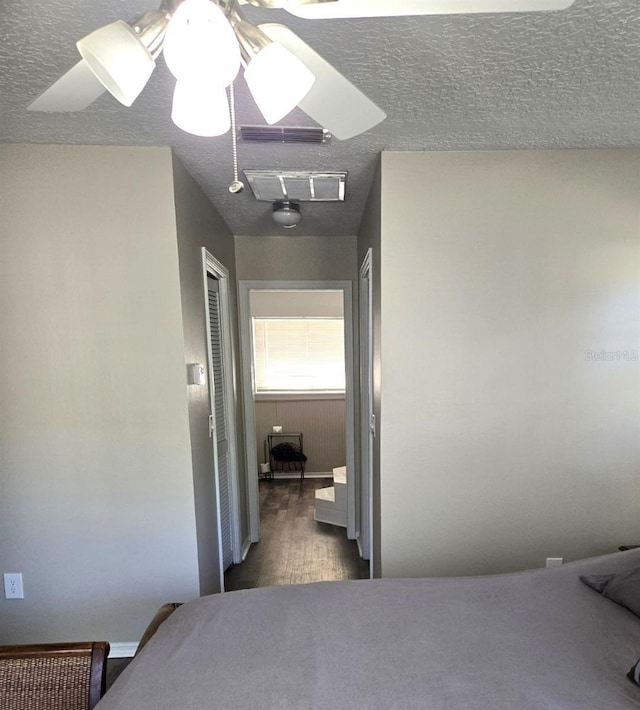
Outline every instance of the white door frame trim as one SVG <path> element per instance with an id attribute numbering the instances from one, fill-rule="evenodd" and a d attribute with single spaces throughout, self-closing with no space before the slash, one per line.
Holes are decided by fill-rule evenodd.
<path id="1" fill-rule="evenodd" d="M 211 404 L 214 411 L 213 400 L 214 396 L 210 357 L 211 337 L 208 309 L 208 293 L 207 274 L 212 274 L 219 282 L 222 345 L 223 349 L 224 379 L 227 425 L 229 448 L 229 470 L 231 499 L 230 503 L 233 563 L 238 564 L 242 562 L 242 544 L 240 524 L 240 505 L 238 459 L 238 443 L 236 417 L 237 393 L 235 370 L 235 356 L 231 325 L 232 316 L 229 285 L 229 273 L 226 267 L 203 247 L 202 252 L 203 274 L 203 286 L 207 316 L 206 321 L 208 365 Z M 221 591 L 224 591 L 224 579 L 219 488 L 217 474 L 215 478 Z"/>
<path id="2" fill-rule="evenodd" d="M 365 495 L 361 496 L 361 516 L 366 515 L 368 533 L 364 551 L 369 561 L 370 578 L 373 578 L 373 521 L 373 439 L 376 435 L 373 414 L 373 394 L 372 385 L 373 363 L 373 300 L 372 277 L 372 249 L 368 248 L 359 271 L 360 354 L 360 387 L 361 455 L 360 459 L 361 471 L 361 490 L 366 492 L 366 505 L 362 505 Z M 362 319 L 366 298 L 366 322 Z"/>
<path id="3" fill-rule="evenodd" d="M 347 470 L 352 473 L 347 478 L 347 537 L 355 540 L 355 479 L 356 475 L 355 438 L 354 362 L 353 285 L 351 281 L 242 281 L 238 282 L 240 324 L 240 341 L 245 429 L 247 489 L 249 506 L 249 535 L 252 543 L 258 542 L 260 521 L 259 510 L 258 475 L 258 463 L 256 449 L 256 435 L 254 399 L 253 336 L 251 327 L 250 294 L 252 290 L 324 290 L 343 291 L 345 338 L 345 372 L 346 376 L 345 397 L 345 412 L 346 460 Z"/>

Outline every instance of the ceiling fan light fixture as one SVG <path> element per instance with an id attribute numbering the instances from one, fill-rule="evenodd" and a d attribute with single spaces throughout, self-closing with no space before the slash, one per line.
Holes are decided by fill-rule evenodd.
<path id="1" fill-rule="evenodd" d="M 174 92 L 171 117 L 174 124 L 184 131 L 193 135 L 204 137 L 213 137 L 222 135 L 230 129 L 230 113 L 226 90 L 210 82 L 204 83 L 200 81 L 177 80 Z"/>
<path id="2" fill-rule="evenodd" d="M 161 10 L 149 11 L 130 24 L 139 40 L 148 50 L 155 60 L 161 52 L 165 36 L 171 16 L 170 10 Z"/>
<path id="3" fill-rule="evenodd" d="M 281 120 L 303 100 L 315 82 L 315 76 L 302 61 L 280 44 L 272 42 L 251 59 L 244 72 L 244 76 L 252 95 L 266 122 L 271 125 Z"/>
<path id="4" fill-rule="evenodd" d="M 121 103 L 128 107 L 132 105 L 148 81 L 155 67 L 155 62 L 150 52 L 140 40 L 132 27 L 123 21 L 116 21 L 91 33 L 77 42 L 77 48 L 85 62 L 104 87 Z"/>
<path id="5" fill-rule="evenodd" d="M 221 7 L 208 0 L 185 0 L 177 8 L 170 21 L 164 40 L 163 54 L 168 68 L 175 77 L 180 80 L 186 77 L 207 77 L 217 85 L 223 88 L 229 85 L 236 77 L 240 67 L 240 49 L 234 32 Z"/>
<path id="6" fill-rule="evenodd" d="M 272 218 L 278 225 L 288 229 L 293 228 L 300 223 L 302 216 L 300 212 L 300 207 L 298 203 L 287 201 L 276 201 L 273 206 Z"/>

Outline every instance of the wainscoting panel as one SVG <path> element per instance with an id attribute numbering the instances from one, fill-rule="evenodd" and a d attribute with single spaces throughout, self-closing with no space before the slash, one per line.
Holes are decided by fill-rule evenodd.
<path id="1" fill-rule="evenodd" d="M 342 466 L 346 463 L 345 434 L 345 399 L 324 399 L 318 400 L 257 401 L 255 406 L 258 462 L 265 462 L 265 448 L 264 441 L 274 425 L 281 425 L 284 432 L 302 432 L 304 437 L 304 452 L 308 458 L 306 468 L 308 473 L 329 472 L 335 467 Z"/>

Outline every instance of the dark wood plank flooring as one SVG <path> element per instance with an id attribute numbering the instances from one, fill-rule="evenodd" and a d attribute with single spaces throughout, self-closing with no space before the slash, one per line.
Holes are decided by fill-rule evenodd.
<path id="1" fill-rule="evenodd" d="M 252 545 L 244 563 L 229 568 L 225 574 L 225 587 L 227 591 L 259 587 L 316 582 L 369 578 L 369 564 L 360 558 L 356 542 L 347 539 L 345 528 L 317 522 L 313 520 L 315 490 L 331 484 L 331 479 L 306 479 L 302 482 L 295 480 L 263 480 L 259 481 L 261 526 L 259 543 Z"/>

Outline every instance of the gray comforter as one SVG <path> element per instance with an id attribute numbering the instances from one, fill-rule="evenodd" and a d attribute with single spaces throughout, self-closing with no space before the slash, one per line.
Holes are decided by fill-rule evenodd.
<path id="1" fill-rule="evenodd" d="M 178 609 L 116 682 L 98 706 L 98 710 L 183 710 L 228 709 L 355 710 L 428 708 L 434 710 L 623 709 L 640 708 L 640 689 L 624 676 L 640 655 L 640 618 L 580 583 L 579 574 L 604 573 L 640 566 L 640 549 L 549 569 L 485 577 L 336 582 L 250 590 L 200 598 Z"/>

